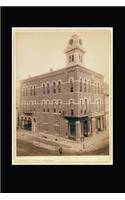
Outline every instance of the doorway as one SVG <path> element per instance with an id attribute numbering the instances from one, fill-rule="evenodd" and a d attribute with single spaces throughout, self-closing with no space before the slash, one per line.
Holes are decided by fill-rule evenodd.
<path id="1" fill-rule="evenodd" d="M 84 120 L 86 121 L 83 121 L 83 133 L 85 137 L 88 137 L 88 120 Z"/>
<path id="2" fill-rule="evenodd" d="M 69 136 L 75 138 L 76 136 L 76 126 L 75 121 L 71 120 L 73 121 L 69 121 Z"/>
<path id="3" fill-rule="evenodd" d="M 27 126 L 27 130 L 30 130 L 31 132 L 32 128 L 32 123 L 31 118 L 28 118 Z"/>

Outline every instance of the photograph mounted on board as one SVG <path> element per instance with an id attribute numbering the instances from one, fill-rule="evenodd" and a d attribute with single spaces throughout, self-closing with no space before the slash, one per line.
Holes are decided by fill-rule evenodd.
<path id="1" fill-rule="evenodd" d="M 26 28 L 12 28 L 12 164 L 15 165 L 68 165 L 113 165 L 113 74 L 113 28 L 50 28 Z"/>

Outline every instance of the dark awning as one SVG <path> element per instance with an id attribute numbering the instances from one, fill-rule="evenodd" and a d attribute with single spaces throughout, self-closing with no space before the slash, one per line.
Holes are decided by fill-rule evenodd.
<path id="1" fill-rule="evenodd" d="M 88 115 L 81 116 L 69 115 L 65 115 L 65 119 L 69 120 L 80 121 L 82 120 L 83 121 L 88 119 Z"/>

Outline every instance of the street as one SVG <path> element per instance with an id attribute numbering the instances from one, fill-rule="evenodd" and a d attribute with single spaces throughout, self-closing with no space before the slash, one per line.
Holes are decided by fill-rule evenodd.
<path id="1" fill-rule="evenodd" d="M 106 133 L 100 133 L 91 137 L 85 138 L 84 144 L 83 146 L 83 142 L 77 143 L 74 141 L 72 141 L 61 138 L 56 137 L 57 142 L 56 140 L 52 141 L 52 140 L 55 136 L 50 135 L 50 138 L 45 139 L 46 137 L 43 138 L 42 135 L 35 137 L 30 133 L 22 132 L 24 133 L 19 132 L 18 134 L 17 132 L 17 141 L 16 139 L 17 145 L 17 156 L 60 156 L 59 149 L 60 145 L 63 148 L 62 155 L 108 155 L 109 153 L 109 141 L 108 134 Z M 51 150 L 52 147 L 56 148 L 54 149 L 56 150 Z M 37 144 L 39 145 L 34 145 Z M 45 148 L 42 147 L 44 146 Z M 84 145 L 84 149 L 83 147 Z"/>

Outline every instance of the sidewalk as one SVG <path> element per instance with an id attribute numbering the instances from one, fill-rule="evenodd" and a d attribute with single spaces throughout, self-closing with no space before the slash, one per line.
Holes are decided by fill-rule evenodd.
<path id="1" fill-rule="evenodd" d="M 87 137 L 84 138 L 84 141 L 78 141 L 80 142 L 75 141 L 65 138 L 60 137 L 55 135 L 48 134 L 40 132 L 41 133 L 35 134 L 35 135 L 30 132 L 25 131 L 21 132 L 23 131 L 17 133 L 17 138 L 19 138 L 31 143 L 36 146 L 42 148 L 48 149 L 53 151 L 59 149 L 57 148 L 62 147 L 63 149 L 63 151 L 76 152 L 89 152 L 103 147 L 109 143 L 109 139 L 108 134 L 105 130 L 105 132 L 100 132 L 97 134 Z"/>

